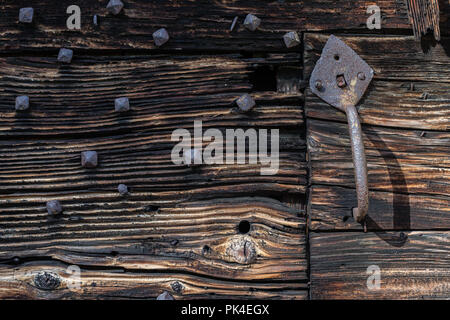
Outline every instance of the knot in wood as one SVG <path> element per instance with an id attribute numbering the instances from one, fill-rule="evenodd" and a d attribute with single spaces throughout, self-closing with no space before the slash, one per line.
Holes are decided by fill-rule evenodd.
<path id="1" fill-rule="evenodd" d="M 229 245 L 226 251 L 227 255 L 231 257 L 238 263 L 244 264 L 248 264 L 253 263 L 256 259 L 256 250 L 254 242 L 245 237 L 241 237 L 232 240 Z"/>
<path id="2" fill-rule="evenodd" d="M 36 287 L 42 290 L 53 290 L 59 287 L 61 282 L 59 276 L 56 274 L 49 272 L 41 272 L 36 275 L 34 279 L 34 283 Z"/>

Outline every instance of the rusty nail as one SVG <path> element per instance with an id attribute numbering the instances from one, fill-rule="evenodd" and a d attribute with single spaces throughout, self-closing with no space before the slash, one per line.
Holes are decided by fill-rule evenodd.
<path id="1" fill-rule="evenodd" d="M 169 39 L 170 38 L 168 33 L 166 29 L 165 28 L 161 28 L 153 33 L 153 38 L 156 46 L 160 47 L 161 46 L 166 43 Z"/>
<path id="2" fill-rule="evenodd" d="M 61 48 L 59 52 L 57 60 L 60 62 L 66 63 L 70 63 L 72 60 L 73 56 L 73 52 L 71 49 Z"/>
<path id="3" fill-rule="evenodd" d="M 248 14 L 245 19 L 244 21 L 244 25 L 247 29 L 251 31 L 255 31 L 259 26 L 261 22 L 261 19 L 252 14 Z"/>
<path id="4" fill-rule="evenodd" d="M 61 203 L 57 200 L 51 200 L 46 203 L 46 207 L 49 215 L 57 215 L 61 213 L 62 213 L 62 208 Z"/>
<path id="5" fill-rule="evenodd" d="M 158 296 L 156 300 L 175 300 L 173 296 L 169 293 L 166 291 L 163 292 L 163 293 Z"/>
<path id="6" fill-rule="evenodd" d="M 238 20 L 238 16 L 236 16 L 233 20 L 233 21 L 230 28 L 230 31 L 231 33 L 234 29 Z"/>
<path id="7" fill-rule="evenodd" d="M 33 19 L 34 11 L 35 10 L 31 7 L 27 7 L 25 8 L 21 8 L 19 11 L 19 22 L 26 23 L 31 23 Z"/>
<path id="8" fill-rule="evenodd" d="M 128 194 L 128 187 L 124 184 L 119 184 L 118 187 L 118 191 L 122 196 Z"/>
<path id="9" fill-rule="evenodd" d="M 415 90 L 415 88 L 414 83 L 410 83 L 410 89 L 408 90 L 413 91 Z"/>
<path id="10" fill-rule="evenodd" d="M 246 112 L 252 109 L 256 104 L 253 98 L 248 94 L 244 94 L 236 100 L 236 103 L 239 108 L 242 112 Z"/>
<path id="11" fill-rule="evenodd" d="M 115 111 L 118 112 L 125 112 L 130 110 L 129 99 L 125 97 L 123 97 L 115 99 Z"/>
<path id="12" fill-rule="evenodd" d="M 321 80 L 317 80 L 315 83 L 315 88 L 320 91 L 322 91 L 323 87 L 323 84 Z"/>
<path id="13" fill-rule="evenodd" d="M 294 31 L 293 31 L 285 34 L 283 37 L 284 42 L 287 48 L 291 48 L 296 46 L 300 44 L 300 39 L 298 34 Z"/>
<path id="14" fill-rule="evenodd" d="M 359 80 L 364 81 L 366 78 L 365 74 L 363 72 L 359 72 L 358 75 L 357 74 Z"/>
<path id="15" fill-rule="evenodd" d="M 98 164 L 98 155 L 96 151 L 85 151 L 81 153 L 81 163 L 82 167 L 87 168 L 95 168 Z"/>
<path id="16" fill-rule="evenodd" d="M 119 0 L 110 0 L 108 4 L 107 3 L 107 8 L 110 13 L 114 15 L 118 15 L 124 6 L 124 4 Z"/>
<path id="17" fill-rule="evenodd" d="M 21 95 L 23 96 L 17 96 L 15 102 L 15 110 L 19 111 L 23 111 L 28 109 L 29 107 L 29 97 L 25 95 Z"/>
<path id="18" fill-rule="evenodd" d="M 202 156 L 201 152 L 197 149 L 195 148 L 191 148 L 193 149 L 188 149 L 184 154 L 184 163 L 188 166 L 193 166 L 198 165 L 202 163 Z"/>

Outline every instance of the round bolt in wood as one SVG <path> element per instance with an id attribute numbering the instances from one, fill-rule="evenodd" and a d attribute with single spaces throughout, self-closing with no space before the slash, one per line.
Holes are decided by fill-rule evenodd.
<path id="1" fill-rule="evenodd" d="M 123 97 L 115 99 L 115 111 L 118 112 L 125 112 L 130 110 L 130 108 L 129 99 L 125 97 Z"/>
<path id="2" fill-rule="evenodd" d="M 62 208 L 61 203 L 57 200 L 51 200 L 46 203 L 46 207 L 49 215 L 57 215 L 61 213 L 62 213 Z"/>
<path id="3" fill-rule="evenodd" d="M 35 10 L 31 7 L 27 7 L 25 8 L 21 8 L 19 11 L 19 22 L 24 23 L 31 23 L 33 19 L 34 11 Z"/>
<path id="4" fill-rule="evenodd" d="M 293 31 L 285 34 L 283 37 L 284 42 L 287 48 L 291 48 L 296 46 L 300 44 L 300 39 L 298 33 Z"/>
<path id="5" fill-rule="evenodd" d="M 239 108 L 242 112 L 246 112 L 252 109 L 256 104 L 253 98 L 248 94 L 245 94 L 236 100 L 236 103 Z"/>
<path id="6" fill-rule="evenodd" d="M 322 91 L 323 89 L 323 84 L 321 80 L 317 80 L 315 83 L 315 87 L 317 90 Z"/>
<path id="7" fill-rule="evenodd" d="M 65 63 L 70 63 L 72 60 L 73 56 L 73 52 L 71 49 L 61 48 L 59 52 L 57 60 L 60 62 Z"/>
<path id="8" fill-rule="evenodd" d="M 155 45 L 159 47 L 166 43 L 169 39 L 169 35 L 166 29 L 165 28 L 161 28 L 153 33 L 153 37 Z"/>
<path id="9" fill-rule="evenodd" d="M 85 151 L 81 153 L 81 163 L 82 167 L 87 168 L 93 168 L 97 167 L 98 163 L 98 156 L 96 151 Z"/>
<path id="10" fill-rule="evenodd" d="M 23 111 L 28 109 L 29 107 L 29 97 L 25 95 L 21 96 L 16 97 L 15 104 L 15 110 L 19 111 Z"/>
<path id="11" fill-rule="evenodd" d="M 195 148 L 193 148 L 186 151 L 185 150 L 184 157 L 184 163 L 189 166 L 193 166 L 198 165 L 202 163 L 202 155 L 201 151 Z"/>
<path id="12" fill-rule="evenodd" d="M 245 19 L 244 21 L 244 25 L 247 29 L 251 31 L 255 31 L 259 26 L 261 22 L 261 19 L 252 14 L 248 14 Z"/>
<path id="13" fill-rule="evenodd" d="M 158 296 L 156 300 L 175 300 L 173 296 L 169 293 L 166 291 L 163 292 L 163 293 Z"/>
<path id="14" fill-rule="evenodd" d="M 118 187 L 118 191 L 122 196 L 128 194 L 128 187 L 124 184 L 119 184 Z"/>
<path id="15" fill-rule="evenodd" d="M 110 0 L 108 4 L 107 5 L 107 9 L 111 14 L 115 15 L 119 14 L 122 9 L 124 6 L 123 2 L 119 0 Z"/>

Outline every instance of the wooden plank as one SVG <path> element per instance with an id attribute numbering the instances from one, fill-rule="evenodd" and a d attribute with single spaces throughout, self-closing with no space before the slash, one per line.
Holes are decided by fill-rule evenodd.
<path id="1" fill-rule="evenodd" d="M 385 36 L 381 37 L 365 36 L 340 36 L 343 40 L 368 62 L 375 72 L 374 80 L 359 105 L 358 111 L 362 122 L 366 124 L 429 130 L 450 130 L 450 60 L 446 51 L 450 44 L 450 38 L 445 38 L 439 43 L 425 51 L 413 37 L 401 36 Z M 341 121 L 346 121 L 343 113 L 330 106 L 311 93 L 309 88 L 306 92 L 305 112 L 307 117 Z M 315 34 L 305 34 L 305 55 L 304 76 L 307 80 L 313 68 L 329 35 Z"/>
<path id="2" fill-rule="evenodd" d="M 311 254 L 311 299 L 448 299 L 450 292 L 450 256 L 449 252 L 450 242 L 450 231 L 445 231 L 415 231 L 406 233 L 393 232 L 363 233 L 359 232 L 315 233 L 310 234 Z M 369 266 L 378 266 L 380 270 L 380 289 L 373 288 L 369 289 L 367 285 L 368 279 L 373 273 L 367 271 Z"/>
<path id="3" fill-rule="evenodd" d="M 170 292 L 177 300 L 190 299 L 237 299 L 241 300 L 254 299 L 268 299 L 301 300 L 308 298 L 307 284 L 303 283 L 296 283 L 274 282 L 270 283 L 258 282 L 227 281 L 187 274 L 177 273 L 140 272 L 124 271 L 120 269 L 107 270 L 92 270 L 81 268 L 81 282 L 74 282 L 72 273 L 66 270 L 70 266 L 58 262 L 44 261 L 40 262 L 27 263 L 21 266 L 0 266 L 0 298 L 5 299 L 102 299 L 154 299 L 164 291 Z M 45 272 L 50 273 L 59 284 L 54 290 L 42 289 L 36 286 L 34 279 Z M 74 286 L 80 285 L 79 289 Z"/>
<path id="4" fill-rule="evenodd" d="M 25 282 L 34 280 L 29 274 L 35 274 L 47 264 L 59 268 L 59 264 L 76 265 L 87 270 L 86 290 L 75 293 L 69 293 L 61 287 L 47 295 L 60 298 L 69 295 L 88 297 L 94 294 L 118 296 L 127 292 L 129 296 L 144 294 L 138 288 L 144 286 L 146 294 L 154 294 L 163 287 L 180 278 L 187 290 L 182 294 L 208 296 L 211 292 L 218 295 L 229 294 L 271 297 L 270 292 L 250 293 L 252 285 L 235 287 L 234 281 L 255 282 L 256 291 L 264 291 L 266 286 L 262 282 L 272 282 L 267 285 L 268 290 L 284 290 L 283 296 L 298 296 L 298 290 L 305 289 L 307 278 L 305 219 L 303 214 L 274 199 L 260 197 L 220 198 L 198 201 L 185 201 L 177 194 L 157 196 L 143 192 L 133 192 L 125 198 L 113 192 L 91 192 L 53 196 L 48 193 L 28 197 L 12 196 L 1 200 L 0 221 L 1 228 L 0 273 L 11 272 L 27 273 Z M 3 283 L 0 287 L 0 297 L 38 297 L 44 293 L 29 286 L 16 285 L 14 290 L 6 291 L 12 285 Z M 64 213 L 61 217 L 49 218 L 45 208 L 45 201 L 51 198 L 58 198 L 64 206 Z M 251 230 L 243 234 L 238 227 L 241 221 L 249 221 Z M 91 282 L 98 282 L 99 288 L 91 288 Z M 122 274 L 116 280 L 113 274 L 118 272 Z M 285 285 L 295 280 L 297 284 Z M 147 275 L 148 281 L 143 280 L 143 275 Z M 5 283 L 9 281 L 0 276 Z"/>
<path id="5" fill-rule="evenodd" d="M 429 230 L 450 229 L 450 197 L 409 194 L 401 194 L 386 192 L 370 191 L 369 196 L 370 205 L 366 224 L 367 230 Z M 309 190 L 310 194 L 309 198 L 308 211 L 310 219 L 310 229 L 315 230 L 362 230 L 364 226 L 355 222 L 351 214 L 351 209 L 357 205 L 355 189 L 332 186 L 323 186 L 313 185 Z"/>
<path id="6" fill-rule="evenodd" d="M 450 132 L 429 132 L 423 138 L 416 131 L 364 126 L 363 132 L 368 168 L 369 189 L 374 190 L 406 194 L 416 194 L 439 195 L 447 199 L 450 193 Z M 308 120 L 307 138 L 310 166 L 310 184 L 322 184 L 340 186 L 354 187 L 354 172 L 347 124 L 334 122 L 331 126 L 329 121 Z"/>
<path id="7" fill-rule="evenodd" d="M 277 69 L 290 67 L 297 71 L 299 82 L 300 74 L 299 61 L 301 55 L 294 53 L 282 54 L 267 54 L 260 57 L 247 58 L 241 55 L 167 56 L 77 56 L 70 66 L 59 66 L 53 57 L 12 57 L 0 58 L 0 138 L 50 136 L 54 137 L 103 135 L 127 132 L 158 131 L 179 128 L 193 127 L 193 120 L 203 120 L 205 127 L 237 126 L 248 127 L 297 127 L 303 124 L 303 109 L 299 106 L 301 94 L 292 89 L 289 94 L 277 93 Z M 252 92 L 258 104 L 254 111 L 248 114 L 235 113 L 233 102 L 244 92 Z M 18 113 L 13 109 L 16 95 L 29 95 L 31 104 L 29 112 Z M 129 97 L 132 111 L 125 114 L 119 114 L 114 111 L 114 99 L 123 96 Z M 290 82 L 284 78 L 283 86 Z M 289 80 L 296 81 L 291 74 Z M 261 76 L 265 82 L 260 84 Z"/>
<path id="8" fill-rule="evenodd" d="M 120 182 L 128 184 L 132 187 L 148 191 L 183 190 L 221 186 L 225 189 L 239 188 L 239 185 L 254 184 L 253 191 L 257 190 L 259 184 L 263 191 L 270 187 L 284 192 L 301 193 L 305 191 L 306 175 L 305 149 L 299 133 L 283 134 L 280 139 L 279 171 L 274 175 L 261 175 L 261 168 L 270 166 L 259 163 L 253 164 L 225 164 L 204 165 L 199 168 L 191 168 L 183 164 L 177 165 L 172 162 L 171 155 L 172 149 L 178 142 L 171 142 L 172 131 L 161 134 L 141 133 L 102 137 L 58 140 L 47 140 L 43 139 L 26 141 L 0 141 L 0 157 L 2 164 L 0 171 L 1 189 L 2 194 L 34 192 L 42 190 L 53 192 L 68 190 L 89 190 L 93 189 L 114 190 Z M 100 164 L 94 169 L 83 169 L 80 164 L 80 153 L 87 150 L 97 150 Z M 235 150 L 224 150 L 224 155 L 230 152 L 235 152 Z"/>
<path id="9" fill-rule="evenodd" d="M 367 29 L 366 21 L 369 16 L 365 11 L 374 2 L 362 1 L 348 3 L 329 0 L 309 1 L 277 1 L 265 2 L 262 6 L 261 1 L 253 0 L 237 3 L 233 2 L 189 1 L 161 0 L 154 1 L 134 0 L 124 1 L 125 7 L 117 17 L 107 13 L 105 1 L 96 3 L 86 0 L 77 0 L 82 12 L 81 31 L 69 31 L 66 26 L 67 15 L 66 8 L 74 2 L 67 0 L 58 1 L 58 5 L 49 0 L 42 1 L 35 5 L 35 21 L 31 26 L 17 23 L 19 8 L 29 6 L 29 2 L 24 0 L 4 2 L 0 7 L 2 18 L 0 22 L 0 50 L 51 49 L 66 46 L 73 48 L 96 49 L 155 49 L 151 33 L 162 27 L 167 28 L 171 38 L 162 50 L 286 50 L 282 37 L 287 31 L 311 31 L 345 29 L 353 30 L 358 29 L 364 32 L 374 32 Z M 412 32 L 408 17 L 406 1 L 380 0 L 376 3 L 382 10 L 382 29 L 396 31 L 403 29 Z M 249 13 L 253 13 L 263 20 L 258 32 L 250 32 L 243 27 L 244 18 Z M 228 31 L 235 16 L 239 17 L 237 28 L 232 32 Z M 95 13 L 99 16 L 99 28 L 93 25 L 92 18 Z"/>

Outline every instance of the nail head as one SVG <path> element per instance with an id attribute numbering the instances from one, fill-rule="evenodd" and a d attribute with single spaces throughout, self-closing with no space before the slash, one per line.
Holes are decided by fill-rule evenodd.
<path id="1" fill-rule="evenodd" d="M 73 50 L 64 48 L 61 48 L 59 52 L 57 60 L 60 62 L 65 63 L 71 63 L 73 56 Z"/>
<path id="2" fill-rule="evenodd" d="M 21 8 L 19 11 L 19 22 L 24 23 L 31 23 L 33 19 L 34 11 L 35 10 L 31 7 L 27 7 L 25 8 Z"/>
<path id="3" fill-rule="evenodd" d="M 87 168 L 93 168 L 97 167 L 98 163 L 98 155 L 96 151 L 85 151 L 81 153 L 81 163 L 82 167 Z"/>
<path id="4" fill-rule="evenodd" d="M 115 99 L 115 111 L 118 112 L 125 112 L 130 110 L 130 108 L 129 99 L 125 97 L 123 97 Z"/>
<path id="5" fill-rule="evenodd" d="M 107 5 L 107 8 L 110 13 L 114 15 L 118 15 L 124 6 L 123 2 L 119 0 L 110 0 Z"/>
<path id="6" fill-rule="evenodd" d="M 21 95 L 23 96 L 17 96 L 15 102 L 15 109 L 18 111 L 23 111 L 28 109 L 29 107 L 29 97 L 25 95 Z"/>
<path id="7" fill-rule="evenodd" d="M 248 94 L 244 94 L 236 100 L 236 103 L 241 111 L 246 112 L 252 109 L 256 104 L 256 103 L 252 97 Z"/>
<path id="8" fill-rule="evenodd" d="M 61 213 L 62 213 L 62 208 L 61 203 L 57 200 L 51 200 L 46 203 L 46 207 L 49 215 L 57 215 Z"/>
<path id="9" fill-rule="evenodd" d="M 285 34 L 283 37 L 284 42 L 287 48 L 291 48 L 296 46 L 300 44 L 300 39 L 298 33 L 294 31 L 293 31 Z"/>
<path id="10" fill-rule="evenodd" d="M 252 14 L 248 14 L 245 19 L 244 21 L 244 25 L 247 29 L 251 31 L 255 31 L 259 26 L 261 23 L 261 19 L 260 19 L 256 16 Z"/>
<path id="11" fill-rule="evenodd" d="M 169 39 L 170 38 L 168 33 L 166 29 L 165 28 L 161 28 L 153 33 L 153 37 L 155 45 L 159 47 L 166 43 Z"/>

